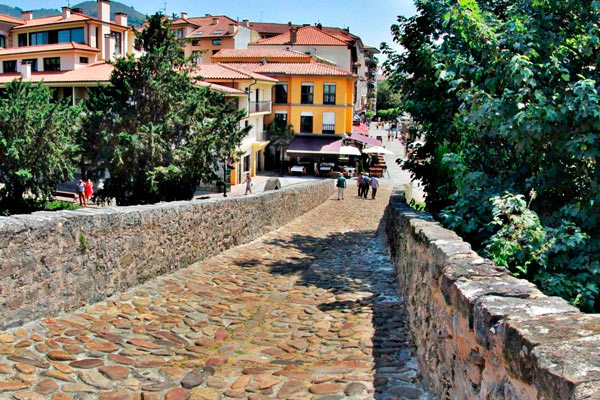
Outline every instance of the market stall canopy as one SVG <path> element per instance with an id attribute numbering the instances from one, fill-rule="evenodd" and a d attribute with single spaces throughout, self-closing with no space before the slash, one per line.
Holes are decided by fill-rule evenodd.
<path id="1" fill-rule="evenodd" d="M 363 148 L 363 153 L 370 154 L 384 154 L 393 155 L 395 154 L 391 151 L 379 146 L 375 146 L 377 147 L 372 147 L 364 149 Z"/>
<path id="2" fill-rule="evenodd" d="M 360 150 L 357 148 L 353 146 L 341 146 L 339 153 L 339 154 L 343 155 L 347 155 L 360 156 L 361 154 Z"/>
<path id="3" fill-rule="evenodd" d="M 343 144 L 342 139 L 336 137 L 302 136 L 296 136 L 289 145 L 287 151 L 288 154 L 303 154 L 326 155 L 340 155 L 340 150 Z"/>
<path id="4" fill-rule="evenodd" d="M 353 125 L 352 130 L 354 132 L 367 136 L 369 136 L 369 130 L 367 126 L 363 123 L 361 123 L 357 125 Z"/>
<path id="5" fill-rule="evenodd" d="M 379 140 L 363 135 L 359 133 L 353 132 L 349 138 L 349 139 L 373 146 L 382 146 L 382 142 Z"/>

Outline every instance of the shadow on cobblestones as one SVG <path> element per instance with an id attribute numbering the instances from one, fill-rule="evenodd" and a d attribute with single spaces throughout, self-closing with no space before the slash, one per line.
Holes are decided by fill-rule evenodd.
<path id="1" fill-rule="evenodd" d="M 384 216 L 375 230 L 352 231 L 329 234 L 323 237 L 298 234 L 283 238 L 278 237 L 265 241 L 266 245 L 291 251 L 295 256 L 274 260 L 269 263 L 264 260 L 246 261 L 240 264 L 247 267 L 260 264 L 268 266 L 271 273 L 288 276 L 295 286 L 307 288 L 303 296 L 310 292 L 315 292 L 315 304 L 319 310 L 329 315 L 351 320 L 354 314 L 357 325 L 350 329 L 359 332 L 362 351 L 374 358 L 374 399 L 430 399 L 429 395 L 421 389 L 418 365 L 411 348 L 411 342 L 406 324 L 402 299 L 399 294 L 385 238 Z M 333 294 L 328 301 L 316 300 L 324 292 Z M 306 304 L 306 300 L 291 298 L 292 303 Z M 358 326 L 359 322 L 365 324 L 365 313 L 371 326 Z"/>

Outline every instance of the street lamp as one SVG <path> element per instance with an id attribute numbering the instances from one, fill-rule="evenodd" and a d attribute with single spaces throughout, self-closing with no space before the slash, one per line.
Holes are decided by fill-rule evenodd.
<path id="1" fill-rule="evenodd" d="M 227 197 L 226 182 L 227 170 L 228 166 L 227 163 L 227 159 L 224 160 L 223 179 L 223 197 Z"/>

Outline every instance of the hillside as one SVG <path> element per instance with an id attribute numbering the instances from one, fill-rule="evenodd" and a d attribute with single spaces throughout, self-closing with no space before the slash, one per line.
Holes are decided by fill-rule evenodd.
<path id="1" fill-rule="evenodd" d="M 133 8 L 122 3 L 114 1 L 111 1 L 111 19 L 114 19 L 114 14 L 117 12 L 127 13 L 129 24 L 137 26 L 142 24 L 145 19 L 145 14 L 139 12 Z M 97 13 L 96 10 L 96 1 L 86 1 L 81 3 L 73 5 L 72 8 L 81 8 L 84 13 L 95 17 Z M 19 7 L 12 7 L 4 4 L 0 4 L 0 13 L 17 17 L 20 17 L 21 13 L 24 10 Z M 34 18 L 60 14 L 61 11 L 57 9 L 47 9 L 42 8 L 33 10 Z"/>

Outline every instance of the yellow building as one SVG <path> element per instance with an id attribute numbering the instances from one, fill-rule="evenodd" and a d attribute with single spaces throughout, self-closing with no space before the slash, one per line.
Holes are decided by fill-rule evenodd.
<path id="1" fill-rule="evenodd" d="M 290 123 L 297 134 L 310 134 L 343 135 L 352 133 L 354 88 L 355 75 L 335 66 L 317 61 L 309 55 L 282 49 L 250 49 L 246 50 L 224 50 L 213 56 L 213 62 L 218 62 L 275 78 L 279 81 L 275 86 L 273 96 L 273 112 L 266 123 L 275 120 L 282 124 Z"/>

